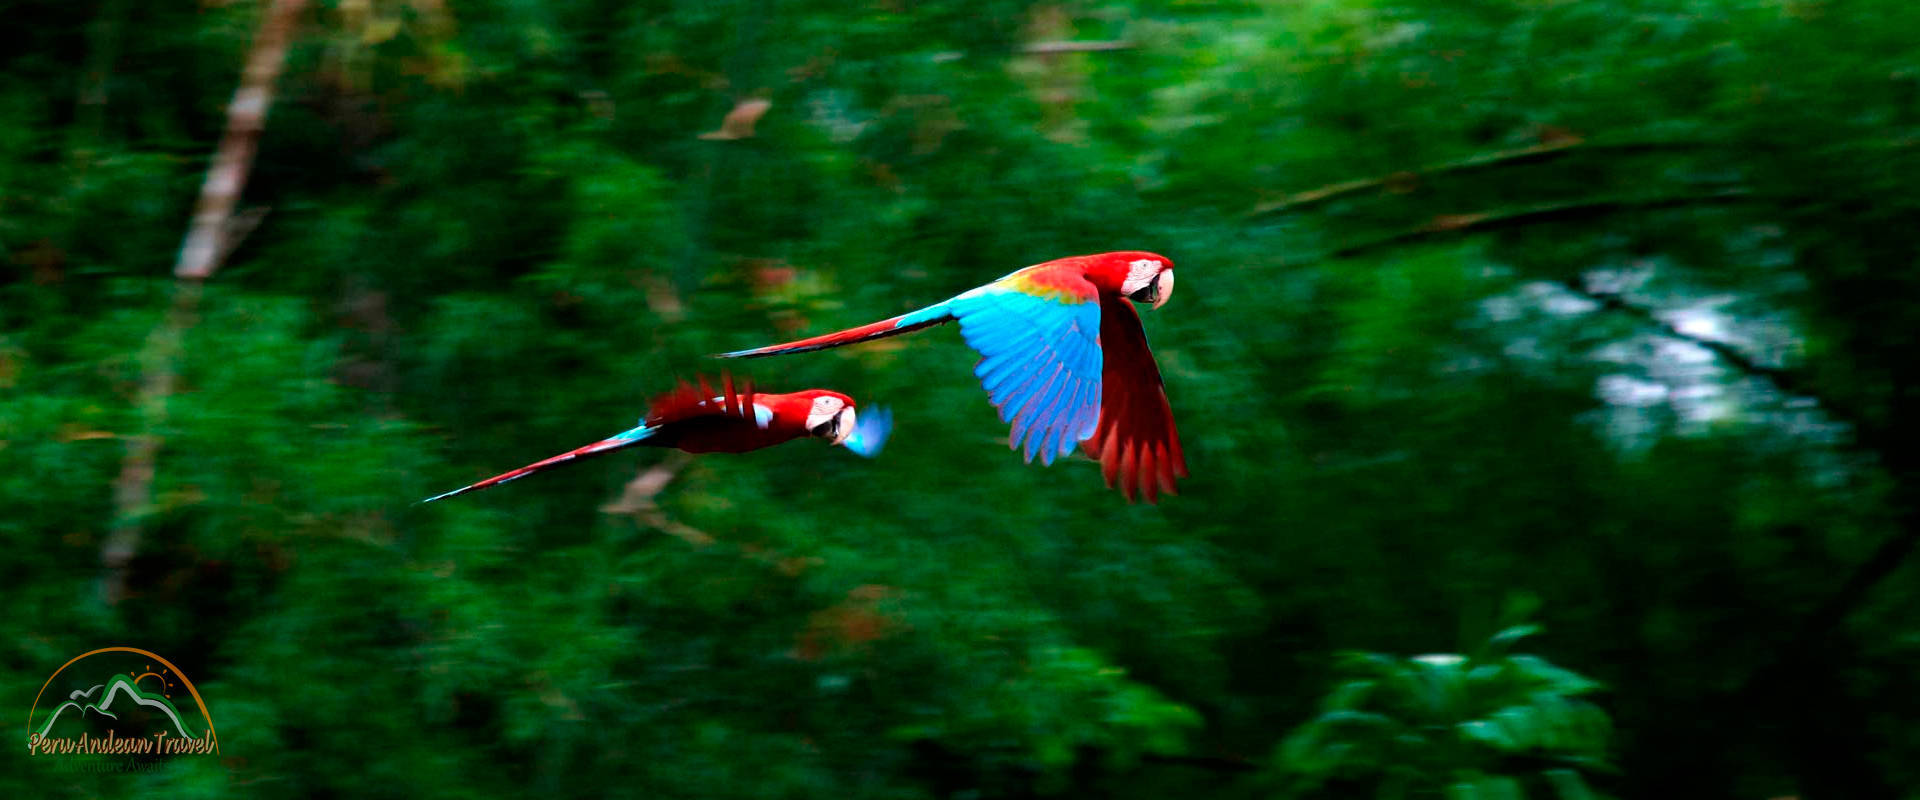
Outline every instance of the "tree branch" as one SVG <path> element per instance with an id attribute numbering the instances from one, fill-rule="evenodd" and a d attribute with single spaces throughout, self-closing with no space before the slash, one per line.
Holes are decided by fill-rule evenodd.
<path id="1" fill-rule="evenodd" d="M 203 186 L 192 225 L 184 242 L 174 271 L 177 277 L 188 279 L 206 279 L 219 267 L 219 259 L 227 250 L 228 223 L 254 158 L 273 94 L 275 82 L 283 67 L 293 31 L 307 0 L 274 0 L 262 20 L 245 65 L 240 85 L 228 107 L 228 123 Z"/>
<path id="2" fill-rule="evenodd" d="M 1603 151 L 1624 152 L 1648 152 L 1689 150 L 1710 147 L 1706 142 L 1642 141 L 1592 142 L 1575 138 L 1526 147 L 1490 152 L 1373 177 L 1346 181 L 1292 194 L 1277 200 L 1261 203 L 1242 215 L 1243 219 L 1298 211 L 1336 199 L 1372 190 L 1411 190 L 1423 179 L 1450 174 L 1460 174 L 1557 159 L 1574 153 Z"/>
<path id="3" fill-rule="evenodd" d="M 1048 41 L 1032 42 L 1021 45 L 1017 50 L 1023 54 L 1043 55 L 1052 54 L 1090 52 L 1106 52 L 1132 49 L 1137 46 L 1132 41 Z"/>
<path id="4" fill-rule="evenodd" d="M 1044 41 L 1024 43 L 1013 48 L 1014 53 L 1022 55 L 1050 55 L 1071 53 L 1104 52 L 1127 50 L 1137 48 L 1137 43 L 1122 40 L 1100 41 L 1085 41 L 1063 40 L 1061 41 Z M 929 57 L 935 63 L 959 60 L 967 56 L 967 51 L 938 51 Z"/>
<path id="5" fill-rule="evenodd" d="M 1321 254 L 1316 258 L 1345 258 L 1381 248 L 1405 245 L 1467 232 L 1483 232 L 1521 227 L 1529 225 L 1592 218 L 1628 211 L 1757 201 L 1764 198 L 1743 189 L 1729 189 L 1722 191 L 1663 197 L 1627 197 L 1588 199 L 1562 203 L 1549 203 L 1483 212 L 1437 215 L 1425 224 L 1373 239 L 1344 245 Z"/>
<path id="6" fill-rule="evenodd" d="M 179 254 L 174 271 L 176 278 L 169 312 L 149 337 L 142 359 L 143 376 L 136 406 L 142 418 L 142 430 L 128 439 L 127 451 L 114 488 L 114 518 L 101 549 L 101 599 L 111 606 L 125 597 L 128 568 L 141 543 L 144 518 L 150 511 L 167 405 L 178 382 L 178 364 L 186 332 L 192 326 L 202 294 L 202 287 L 237 241 L 259 221 L 259 215 L 243 216 L 238 226 L 232 220 L 234 207 L 243 187 L 297 20 L 307 0 L 274 0 L 265 13 L 249 53 L 240 84 L 228 108 L 228 124 L 204 183 L 192 224 Z"/>
<path id="7" fill-rule="evenodd" d="M 1746 376 L 1765 380 L 1783 393 L 1812 399 L 1830 414 L 1858 430 L 1864 421 L 1845 405 L 1820 392 L 1804 374 L 1797 370 L 1762 365 L 1739 349 L 1725 342 L 1686 333 L 1658 317 L 1652 310 L 1631 303 L 1619 294 L 1594 290 L 1575 280 L 1560 280 L 1555 282 L 1561 288 L 1598 304 L 1602 310 L 1616 312 L 1635 318 L 1664 337 L 1689 343 L 1709 351 L 1724 364 Z"/>

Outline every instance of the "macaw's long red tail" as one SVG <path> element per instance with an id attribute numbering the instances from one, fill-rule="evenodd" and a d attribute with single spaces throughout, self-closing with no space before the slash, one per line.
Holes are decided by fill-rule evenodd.
<path id="1" fill-rule="evenodd" d="M 723 358 L 749 358 L 819 350 L 898 335 L 950 321 L 955 317 L 944 302 L 918 311 L 850 329 L 785 343 L 719 354 Z"/>
<path id="2" fill-rule="evenodd" d="M 640 444 L 660 429 L 643 425 L 617 435 L 482 481 L 420 501 L 427 503 L 508 482 L 533 473 L 576 460 Z"/>

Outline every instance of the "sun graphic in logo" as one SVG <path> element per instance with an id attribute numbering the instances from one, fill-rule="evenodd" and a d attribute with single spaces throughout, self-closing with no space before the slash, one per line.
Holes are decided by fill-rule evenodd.
<path id="1" fill-rule="evenodd" d="M 166 674 L 170 671 L 168 667 L 162 666 L 160 673 L 153 672 L 151 665 L 143 666 L 143 672 L 132 677 L 132 681 L 136 689 L 140 687 L 142 681 L 150 677 L 155 679 L 159 684 L 158 689 L 162 695 L 170 699 L 172 696 L 171 691 L 174 685 L 166 679 Z"/>

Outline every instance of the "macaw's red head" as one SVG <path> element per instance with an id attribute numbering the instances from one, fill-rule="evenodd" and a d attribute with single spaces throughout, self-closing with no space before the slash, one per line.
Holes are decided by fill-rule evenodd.
<path id="1" fill-rule="evenodd" d="M 1156 310 L 1170 298 L 1174 283 L 1173 262 L 1164 256 L 1144 251 L 1120 251 L 1085 257 L 1091 264 L 1087 272 L 1088 276 L 1096 285 L 1117 292 L 1138 304 L 1148 304 Z"/>
<path id="2" fill-rule="evenodd" d="M 871 458 L 878 454 L 891 434 L 892 414 L 886 407 L 872 406 L 864 416 L 856 414 L 854 401 L 846 395 L 828 390 L 813 389 L 788 395 L 802 418 L 806 435 L 825 440 L 834 445 L 840 445 L 861 456 Z"/>
<path id="3" fill-rule="evenodd" d="M 804 428 L 810 436 L 827 440 L 832 444 L 842 444 L 855 429 L 857 421 L 854 402 L 849 396 L 828 390 L 815 389 L 796 393 L 797 397 L 807 402 Z"/>

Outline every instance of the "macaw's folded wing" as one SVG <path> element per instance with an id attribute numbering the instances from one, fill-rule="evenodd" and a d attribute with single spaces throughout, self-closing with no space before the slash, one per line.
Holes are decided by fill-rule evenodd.
<path id="1" fill-rule="evenodd" d="M 1189 475 L 1165 387 L 1137 315 L 1129 303 L 1118 297 L 1102 297 L 1101 345 L 1105 356 L 1103 379 L 1105 390 L 1098 429 L 1085 443 L 1085 450 L 1100 461 L 1108 486 L 1117 486 L 1130 501 L 1140 494 L 1150 503 L 1156 502 L 1158 493 L 1175 494 L 1175 480 Z"/>

